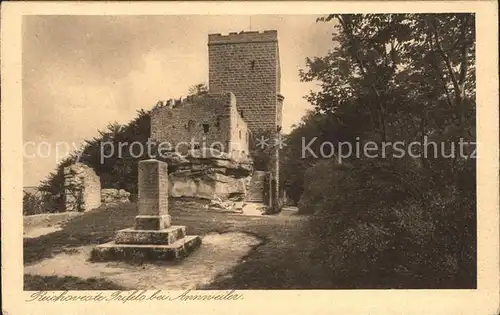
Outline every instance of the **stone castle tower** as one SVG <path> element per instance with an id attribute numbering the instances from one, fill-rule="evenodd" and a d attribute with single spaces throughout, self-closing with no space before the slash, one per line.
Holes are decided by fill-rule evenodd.
<path id="1" fill-rule="evenodd" d="M 276 129 L 281 126 L 283 97 L 280 93 L 280 66 L 277 31 L 265 31 L 261 33 L 254 32 L 228 33 L 230 35 L 210 34 L 208 39 L 209 63 L 209 89 L 214 92 L 231 92 L 235 94 L 239 110 L 243 112 L 244 117 L 252 131 Z"/>
<path id="2" fill-rule="evenodd" d="M 269 30 L 262 32 L 253 31 L 249 32 L 231 33 L 227 35 L 210 34 L 208 38 L 209 66 L 209 89 L 213 92 L 232 92 L 236 96 L 238 109 L 247 123 L 250 130 L 255 135 L 263 131 L 279 136 L 282 122 L 282 111 L 284 98 L 281 94 L 281 76 L 277 30 Z M 279 147 L 271 152 L 269 169 L 272 175 L 271 194 L 275 195 L 270 199 L 276 199 L 279 193 Z M 269 144 L 274 145 L 274 139 L 270 139 Z"/>

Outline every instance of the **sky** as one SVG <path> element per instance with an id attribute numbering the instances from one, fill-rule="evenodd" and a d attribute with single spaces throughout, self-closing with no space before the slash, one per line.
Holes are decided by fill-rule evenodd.
<path id="1" fill-rule="evenodd" d="M 281 65 L 281 93 L 285 97 L 283 113 L 283 131 L 287 134 L 311 106 L 303 97 L 311 90 L 317 90 L 317 84 L 300 82 L 299 69 L 304 69 L 306 57 L 324 56 L 332 46 L 331 35 L 333 31 L 333 24 L 316 22 L 317 16 L 308 15 L 208 16 L 199 15 L 167 16 L 91 16 L 48 15 L 44 16 L 25 16 L 23 23 L 23 124 L 24 157 L 23 162 L 23 186 L 36 186 L 56 168 L 58 162 L 68 153 L 96 135 L 111 122 L 126 123 L 135 117 L 137 110 L 151 108 L 157 101 L 186 96 L 190 87 L 199 83 L 208 83 L 208 34 L 247 31 L 277 30 Z"/>

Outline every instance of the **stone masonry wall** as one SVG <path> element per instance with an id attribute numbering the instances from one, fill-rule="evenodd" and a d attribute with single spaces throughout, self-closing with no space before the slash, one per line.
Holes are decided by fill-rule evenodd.
<path id="1" fill-rule="evenodd" d="M 117 189 L 110 188 L 106 189 L 102 189 L 101 192 L 101 203 L 104 204 L 127 203 L 130 202 L 130 193 L 122 189 Z"/>
<path id="2" fill-rule="evenodd" d="M 167 142 L 172 146 L 172 150 L 181 142 L 189 143 L 193 139 L 208 148 L 214 143 L 222 143 L 224 152 L 231 153 L 231 141 L 235 141 L 238 139 L 232 137 L 233 133 L 239 135 L 240 131 L 243 135 L 248 133 L 248 129 L 245 122 L 241 119 L 240 114 L 236 108 L 236 100 L 234 94 L 230 93 L 210 93 L 187 98 L 178 105 L 170 104 L 154 111 L 151 116 L 151 138 L 159 142 Z M 247 152 L 248 152 L 248 143 L 235 143 L 234 147 L 238 147 Z M 191 146 L 186 144 L 176 147 L 178 151 L 183 152 Z"/>
<path id="3" fill-rule="evenodd" d="M 88 211 L 96 208 L 101 205 L 101 188 L 100 179 L 96 174 L 93 169 L 86 165 L 81 163 L 77 163 L 64 168 L 65 182 L 65 197 L 66 211 Z"/>
<path id="4" fill-rule="evenodd" d="M 280 92 L 280 81 L 277 31 L 266 31 L 262 32 L 250 32 L 232 33 L 228 35 L 210 34 L 208 39 L 209 53 L 209 89 L 214 92 L 229 91 L 235 94 L 239 110 L 242 111 L 249 128 L 255 132 L 259 129 L 276 129 L 277 122 L 282 120 L 277 116 L 282 114 L 277 112 L 277 96 Z"/>

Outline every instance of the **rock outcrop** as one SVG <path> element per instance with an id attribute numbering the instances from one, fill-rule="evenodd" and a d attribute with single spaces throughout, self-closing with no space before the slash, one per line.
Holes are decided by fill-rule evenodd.
<path id="1" fill-rule="evenodd" d="M 251 160 L 247 158 L 237 160 L 229 156 L 227 153 L 216 150 L 205 149 L 207 150 L 192 150 L 181 156 L 178 152 L 170 155 L 166 155 L 165 161 L 169 164 L 169 195 L 173 197 L 191 197 L 208 199 L 213 200 L 218 198 L 225 200 L 230 198 L 234 200 L 243 200 L 247 194 L 247 188 L 249 180 L 253 170 L 253 164 Z"/>

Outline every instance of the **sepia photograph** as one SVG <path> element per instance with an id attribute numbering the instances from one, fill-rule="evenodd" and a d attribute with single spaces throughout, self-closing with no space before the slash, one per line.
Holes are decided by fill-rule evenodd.
<path id="1" fill-rule="evenodd" d="M 479 69 L 492 74 L 499 70 L 478 63 L 478 14 L 473 10 L 350 12 L 329 5 L 321 14 L 304 13 L 232 14 L 215 11 L 203 14 L 141 14 L 77 14 L 28 14 L 20 16 L 20 123 L 19 182 L 21 205 L 7 210 L 22 209 L 20 275 L 27 302 L 109 301 L 114 302 L 218 300 L 230 303 L 243 299 L 250 290 L 327 290 L 333 294 L 347 290 L 480 290 L 478 254 L 487 250 L 498 260 L 498 247 L 479 247 L 479 214 L 498 212 L 498 125 L 492 127 L 493 147 L 480 152 L 480 113 L 489 107 L 498 124 L 498 99 L 479 98 Z M 491 186 L 479 183 L 480 160 L 490 154 L 495 164 L 487 165 Z M 496 194 L 496 205 L 477 198 L 480 186 Z M 7 117 L 2 119 L 2 166 L 9 134 Z M 2 176 L 2 210 L 4 206 L 6 177 Z M 498 213 L 492 218 L 498 235 Z M 5 60 L 2 40 L 2 65 Z"/>

